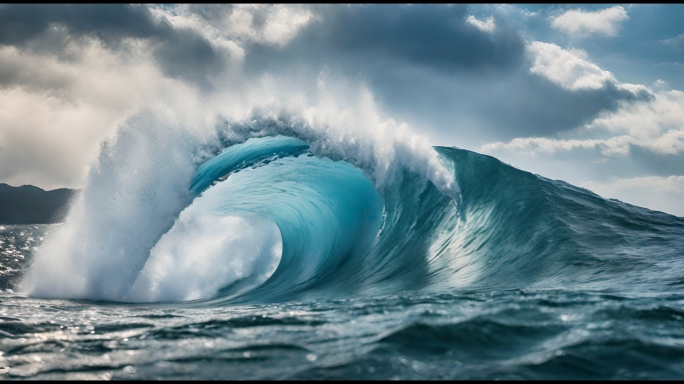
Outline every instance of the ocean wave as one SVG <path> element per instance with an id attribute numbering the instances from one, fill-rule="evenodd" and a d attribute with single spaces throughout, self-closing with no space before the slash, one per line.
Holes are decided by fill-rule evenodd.
<path id="1" fill-rule="evenodd" d="M 267 120 L 223 126 L 212 145 L 180 135 L 160 135 L 158 130 L 126 130 L 104 151 L 83 192 L 72 208 L 66 223 L 44 242 L 21 286 L 31 296 L 138 302 L 198 301 L 203 305 L 221 305 L 228 302 L 260 302 L 384 294 L 408 290 L 438 291 L 455 288 L 515 289 L 519 288 L 603 290 L 636 288 L 651 290 L 683 280 L 667 263 L 681 248 L 684 219 L 602 198 L 586 190 L 518 170 L 493 158 L 457 148 L 428 147 L 412 139 L 372 140 L 350 139 L 307 128 L 291 120 Z"/>

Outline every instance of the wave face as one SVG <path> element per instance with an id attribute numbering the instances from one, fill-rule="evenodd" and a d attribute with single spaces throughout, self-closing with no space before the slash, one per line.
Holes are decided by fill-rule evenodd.
<path id="1" fill-rule="evenodd" d="M 319 285 L 326 280 L 341 278 L 345 274 L 341 264 L 349 263 L 357 265 L 366 252 L 380 226 L 382 217 L 382 200 L 371 181 L 358 169 L 345 162 L 335 162 L 314 157 L 308 150 L 308 145 L 301 140 L 280 136 L 253 139 L 226 149 L 222 153 L 200 166 L 191 184 L 191 190 L 195 193 L 204 192 L 183 211 L 174 226 L 159 242 L 171 242 L 163 247 L 169 250 L 159 254 L 153 252 L 134 288 L 133 298 L 154 301 L 183 300 L 213 297 L 220 288 L 222 296 L 232 292 L 235 286 L 245 289 L 246 282 L 227 273 L 216 278 L 222 282 L 216 286 L 215 280 L 208 282 L 213 287 L 199 297 L 166 295 L 163 291 L 158 295 L 148 296 L 159 286 L 177 287 L 178 280 L 186 282 L 185 287 L 195 286 L 193 279 L 206 280 L 206 274 L 185 275 L 179 279 L 176 273 L 182 266 L 188 254 L 169 255 L 181 244 L 187 244 L 189 232 L 205 233 L 218 225 L 216 238 L 197 238 L 197 249 L 202 249 L 201 243 L 216 242 L 224 236 L 245 237 L 243 227 L 222 226 L 218 221 L 199 226 L 193 224 L 204 217 L 264 218 L 275 224 L 272 231 L 263 221 L 252 224 L 255 232 L 267 230 L 269 242 L 279 236 L 282 240 L 274 250 L 272 244 L 262 248 L 263 241 L 257 237 L 250 237 L 246 242 L 256 247 L 253 253 L 246 249 L 236 249 L 228 240 L 214 257 L 207 257 L 208 253 L 190 252 L 198 256 L 192 261 L 193 266 L 202 265 L 208 271 L 216 269 L 222 260 L 232 260 L 231 265 L 223 269 L 229 272 L 236 264 L 248 269 L 241 276 L 252 279 L 252 286 L 268 279 L 267 288 L 260 290 L 268 296 L 286 297 L 296 291 Z M 258 260 L 264 248 L 271 254 L 270 259 Z M 211 186 L 214 181 L 227 176 L 226 180 Z M 175 231 L 179 226 L 192 228 Z"/>
<path id="2" fill-rule="evenodd" d="M 462 192 L 463 241 L 459 246 L 459 252 L 467 254 L 475 265 L 479 275 L 474 286 L 488 288 L 522 288 L 592 290 L 609 290 L 623 292 L 662 292 L 681 281 L 680 257 L 684 248 L 684 219 L 667 214 L 603 198 L 585 189 L 575 187 L 562 181 L 550 180 L 509 166 L 494 158 L 455 148 L 438 148 L 439 154 L 455 163 L 456 176 Z"/>

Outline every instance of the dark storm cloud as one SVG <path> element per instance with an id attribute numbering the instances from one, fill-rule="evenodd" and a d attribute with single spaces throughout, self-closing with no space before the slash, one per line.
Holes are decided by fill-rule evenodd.
<path id="1" fill-rule="evenodd" d="M 467 8 L 463 6 L 425 5 L 370 5 L 350 6 L 337 5 L 314 7 L 319 20 L 313 22 L 284 50 L 266 47 L 254 47 L 248 50 L 247 60 L 258 67 L 281 61 L 334 64 L 339 63 L 360 71 L 371 61 L 389 59 L 406 63 L 411 63 L 446 72 L 500 70 L 517 67 L 524 61 L 524 41 L 518 33 L 500 22 L 493 34 L 485 33 L 466 23 Z"/>
<path id="2" fill-rule="evenodd" d="M 609 82 L 601 89 L 569 90 L 529 71 L 531 65 L 525 51 L 526 42 L 519 31 L 499 17 L 493 32 L 484 32 L 465 22 L 470 12 L 467 6 L 423 5 L 390 6 L 386 5 L 346 6 L 315 7 L 319 20 L 312 23 L 284 49 L 267 46 L 253 46 L 247 49 L 246 68 L 255 72 L 290 72 L 294 68 L 307 67 L 315 73 L 318 68 L 327 67 L 344 73 L 351 78 L 362 78 L 390 109 L 393 114 L 401 116 L 403 111 L 410 111 L 420 120 L 439 128 L 436 134 L 442 137 L 469 129 L 468 136 L 479 136 L 487 140 L 506 140 L 522 136 L 548 136 L 572 129 L 590 121 L 603 111 L 617 109 L 619 101 L 647 100 L 653 96 L 645 92 L 636 95 Z"/>
<path id="3" fill-rule="evenodd" d="M 163 37 L 171 33 L 170 29 L 162 25 L 157 25 L 153 22 L 144 8 L 118 4 L 92 5 L 35 5 L 13 4 L 0 6 L 0 44 L 21 46 L 28 41 L 39 37 L 48 32 L 49 27 L 53 24 L 65 26 L 75 35 L 94 35 L 106 42 L 113 42 L 124 37 L 137 37 L 141 38 L 158 37 Z"/>
<path id="4" fill-rule="evenodd" d="M 650 175 L 665 176 L 676 175 L 680 176 L 684 175 L 684 153 L 668 154 L 657 153 L 642 147 L 630 145 L 630 156 L 634 164 L 634 167 L 639 171 L 639 175 Z"/>
<path id="5" fill-rule="evenodd" d="M 122 4 L 34 5 L 13 4 L 0 6 L 0 45 L 9 45 L 36 50 L 46 50 L 59 51 L 65 42 L 52 40 L 50 27 L 54 25 L 66 27 L 69 34 L 75 37 L 84 36 L 96 37 L 104 43 L 114 48 L 125 38 L 136 38 L 149 39 L 159 42 L 154 52 L 154 56 L 160 66 L 169 76 L 180 77 L 205 87 L 209 86 L 207 76 L 219 72 L 222 68 L 222 58 L 203 37 L 191 30 L 174 28 L 167 23 L 154 21 L 145 6 L 134 6 Z M 7 84 L 13 81 L 8 71 L 0 75 L 0 83 Z M 50 44 L 41 44 L 40 40 L 51 41 Z"/>
<path id="6" fill-rule="evenodd" d="M 410 111 L 418 121 L 424 121 L 440 129 L 443 136 L 465 129 L 463 121 L 471 122 L 469 135 L 488 140 L 505 140 L 522 136 L 549 136 L 572 129 L 595 118 L 601 111 L 617 109 L 618 101 L 649 98 L 647 94 L 635 95 L 608 82 L 602 89 L 571 91 L 529 72 L 530 64 L 522 34 L 502 17 L 497 15 L 493 32 L 484 32 L 465 22 L 471 11 L 467 6 L 423 5 L 326 5 L 313 7 L 314 19 L 285 47 L 244 41 L 246 72 L 253 74 L 272 73 L 290 76 L 294 74 L 314 76 L 326 67 L 352 78 L 364 80 L 394 114 Z M 163 21 L 157 23 L 143 6 L 116 5 L 6 5 L 0 8 L 0 44 L 21 46 L 37 40 L 47 40 L 51 35 L 50 24 L 62 25 L 74 36 L 91 35 L 114 47 L 126 37 L 155 40 L 153 56 L 167 76 L 178 77 L 211 90 L 211 78 L 227 66 L 222 53 L 215 51 L 207 40 L 192 30 L 175 28 Z M 10 84 L 14 71 L 0 71 L 0 84 Z M 256 9 L 253 13 L 253 25 L 265 23 L 265 14 Z M 206 19 L 222 12 L 203 12 L 204 8 L 196 6 L 193 10 Z"/>
<path id="7" fill-rule="evenodd" d="M 166 74 L 172 77 L 179 77 L 199 85 L 206 89 L 212 89 L 210 78 L 212 74 L 220 73 L 225 66 L 225 62 L 222 58 L 205 39 L 193 31 L 185 29 L 177 29 L 174 33 L 167 36 L 163 44 L 158 47 L 154 52 L 154 56 L 157 62 L 162 68 Z"/>
<path id="8" fill-rule="evenodd" d="M 571 130 L 591 121 L 604 111 L 618 110 L 620 101 L 638 101 L 649 100 L 654 96 L 647 92 L 634 93 L 617 87 L 615 83 L 607 82 L 602 88 L 570 91 L 544 77 L 529 73 L 527 69 L 489 75 L 480 75 L 464 72 L 449 77 L 413 68 L 388 67 L 372 64 L 374 76 L 368 80 L 375 93 L 392 109 L 393 115 L 401 115 L 403 110 L 420 116 L 420 120 L 435 127 L 434 135 L 457 145 L 456 138 L 477 137 L 482 141 L 505 141 L 518 137 L 529 137 L 552 136 Z"/>
<path id="9" fill-rule="evenodd" d="M 300 41 L 307 47 L 317 46 L 322 48 L 330 46 L 341 52 L 351 52 L 372 58 L 374 56 L 387 56 L 406 61 L 450 71 L 459 69 L 480 70 L 488 68 L 506 68 L 519 65 L 522 61 L 524 45 L 520 35 L 499 25 L 492 35 L 482 32 L 471 25 L 466 24 L 467 8 L 463 6 L 404 6 L 373 5 L 356 7 L 328 7 L 323 14 L 325 26 L 321 28 L 312 27 L 304 32 Z"/>
<path id="10" fill-rule="evenodd" d="M 602 88 L 596 89 L 585 89 L 570 91 L 542 77 L 525 73 L 513 81 L 508 95 L 503 97 L 499 96 L 495 93 L 491 94 L 489 101 L 498 104 L 497 113 L 490 115 L 491 120 L 501 139 L 508 140 L 518 137 L 529 137 L 550 136 L 570 130 L 592 121 L 603 111 L 617 111 L 620 101 L 645 101 L 653 99 L 653 95 L 644 91 L 635 94 L 627 90 L 618 88 L 614 83 L 606 82 Z M 481 113 L 487 113 L 482 107 L 488 105 L 484 99 L 471 107 L 479 109 Z"/>

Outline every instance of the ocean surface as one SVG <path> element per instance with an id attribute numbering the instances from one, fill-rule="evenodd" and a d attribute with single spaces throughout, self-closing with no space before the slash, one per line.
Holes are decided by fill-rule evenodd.
<path id="1" fill-rule="evenodd" d="M 145 140 L 125 131 L 112 146 L 106 148 L 63 224 L 0 226 L 0 379 L 672 379 L 684 378 L 684 219 L 603 198 L 587 190 L 516 169 L 491 157 L 455 148 L 437 147 L 422 158 L 410 147 L 393 146 L 393 158 L 339 150 L 299 135 L 269 135 L 243 140 L 224 140 L 222 146 L 205 152 L 174 150 L 156 142 L 155 161 L 132 160 Z"/>

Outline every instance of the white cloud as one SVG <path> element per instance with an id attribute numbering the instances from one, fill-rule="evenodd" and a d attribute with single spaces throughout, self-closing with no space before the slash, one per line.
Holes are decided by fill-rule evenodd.
<path id="1" fill-rule="evenodd" d="M 10 46 L 0 47 L 0 77 L 5 85 L 0 90 L 0 181 L 14 185 L 31 184 L 50 189 L 61 187 L 79 187 L 88 171 L 88 166 L 97 156 L 102 141 L 115 134 L 117 125 L 145 98 L 161 97 L 186 87 L 178 82 L 164 77 L 150 56 L 150 50 L 144 42 L 132 40 L 126 43 L 128 55 L 119 55 L 105 48 L 96 40 L 82 38 L 77 42 L 71 42 L 60 55 L 72 57 L 69 61 L 60 59 L 57 55 L 29 53 Z"/>
<path id="2" fill-rule="evenodd" d="M 611 72 L 603 70 L 597 65 L 589 61 L 586 52 L 580 49 L 574 49 L 566 50 L 555 44 L 536 41 L 533 41 L 526 46 L 527 53 L 533 58 L 534 62 L 529 72 L 544 77 L 570 91 L 602 89 L 607 83 L 612 83 L 617 89 L 630 92 L 635 95 L 642 93 L 653 93 L 650 89 L 644 85 L 619 82 Z"/>
<path id="3" fill-rule="evenodd" d="M 680 34 L 680 35 L 660 41 L 660 42 L 665 44 L 669 46 L 673 51 L 680 53 L 684 50 L 684 34 Z"/>
<path id="4" fill-rule="evenodd" d="M 593 181 L 582 183 L 582 187 L 586 188 L 593 191 L 602 196 L 609 198 L 614 198 L 651 209 L 667 212 L 684 217 L 684 207 L 681 203 L 684 199 L 684 176 L 672 176 L 666 177 L 648 176 L 634 178 L 618 179 L 608 182 L 597 182 Z"/>
<path id="5" fill-rule="evenodd" d="M 473 26 L 479 30 L 483 32 L 492 32 L 496 29 L 496 25 L 493 17 L 491 16 L 483 21 L 476 18 L 472 15 L 469 15 L 466 19 L 466 23 Z"/>
<path id="6" fill-rule="evenodd" d="M 482 146 L 481 151 L 487 153 L 493 153 L 503 151 L 522 153 L 528 154 L 545 153 L 549 154 L 564 151 L 570 151 L 576 149 L 591 149 L 598 148 L 604 156 L 622 155 L 629 154 L 629 144 L 638 144 L 638 141 L 628 136 L 618 136 L 607 139 L 590 139 L 586 140 L 570 139 L 528 138 L 517 138 L 507 143 L 499 142 L 489 143 Z"/>
<path id="7" fill-rule="evenodd" d="M 227 36 L 225 32 L 211 24 L 208 20 L 196 14 L 188 12 L 184 12 L 179 15 L 169 13 L 160 8 L 151 8 L 151 12 L 158 20 L 164 20 L 175 28 L 182 29 L 189 29 L 194 31 L 211 43 L 212 47 L 217 50 L 227 52 L 232 59 L 243 60 L 245 54 L 244 49 L 237 43 L 229 38 L 232 36 Z"/>
<path id="8" fill-rule="evenodd" d="M 556 29 L 573 36 L 580 37 L 584 37 L 590 35 L 617 36 L 621 23 L 629 19 L 627 12 L 622 6 L 612 6 L 614 7 L 592 12 L 585 11 L 578 9 L 568 11 L 561 15 L 551 19 L 551 26 Z"/>
<path id="9" fill-rule="evenodd" d="M 283 46 L 290 42 L 313 18 L 313 14 L 307 9 L 300 9 L 288 7 L 281 5 L 274 5 L 274 10 L 269 15 L 263 29 L 263 36 L 266 41 L 274 43 Z"/>
<path id="10" fill-rule="evenodd" d="M 662 191 L 673 192 L 684 194 L 684 176 L 672 176 L 666 177 L 648 176 L 646 177 L 642 177 L 623 179 L 617 179 L 609 183 L 589 182 L 584 183 L 583 186 L 590 187 L 607 194 L 613 194 L 617 191 L 624 189 L 637 188 L 654 187 Z"/>
<path id="11" fill-rule="evenodd" d="M 270 4 L 256 5 L 238 4 L 232 7 L 212 5 L 184 5 L 177 7 L 171 12 L 159 7 L 155 7 L 151 9 L 154 15 L 159 19 L 166 19 L 173 27 L 191 29 L 203 36 L 216 47 L 223 47 L 235 57 L 244 57 L 244 51 L 241 43 L 246 41 L 254 43 L 272 45 L 284 47 L 293 39 L 312 21 L 317 19 L 315 15 L 308 7 L 278 4 L 274 5 Z"/>
<path id="12" fill-rule="evenodd" d="M 582 50 L 576 49 L 565 50 L 556 44 L 534 41 L 527 45 L 527 51 L 534 57 L 534 64 L 530 70 L 533 73 L 547 78 L 551 81 L 562 86 L 568 90 L 599 89 L 603 87 L 606 82 L 617 82 L 612 73 L 603 70 L 595 64 L 588 61 L 586 52 Z"/>
<path id="13" fill-rule="evenodd" d="M 653 100 L 632 103 L 628 102 L 621 102 L 620 107 L 615 112 L 605 112 L 588 124 L 581 128 L 581 133 L 585 134 L 590 133 L 606 137 L 601 139 L 565 139 L 543 138 L 517 138 L 507 143 L 499 142 L 486 144 L 480 149 L 484 152 L 491 153 L 505 151 L 531 154 L 565 152 L 581 148 L 588 149 L 595 148 L 600 150 L 602 155 L 608 157 L 629 155 L 631 145 L 640 146 L 660 155 L 672 155 L 684 152 L 684 92 L 678 91 L 664 91 L 655 94 Z"/>
<path id="14" fill-rule="evenodd" d="M 646 147 L 657 153 L 666 154 L 674 154 L 684 151 L 684 92 L 674 90 L 660 92 L 655 95 L 653 100 L 634 103 L 622 103 L 617 111 L 603 114 L 596 119 L 586 127 L 591 130 L 607 132 L 614 134 L 626 134 L 638 141 L 639 145 Z"/>

